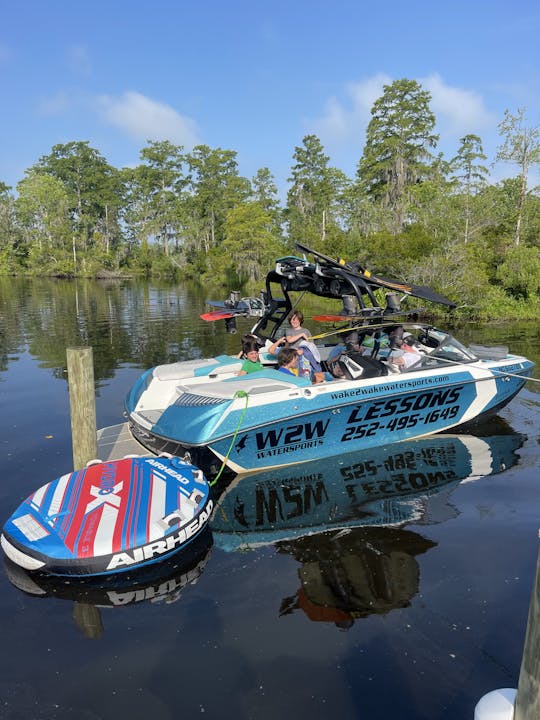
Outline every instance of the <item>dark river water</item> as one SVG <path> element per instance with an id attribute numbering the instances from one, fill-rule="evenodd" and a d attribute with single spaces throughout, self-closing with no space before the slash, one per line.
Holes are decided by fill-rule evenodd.
<path id="1" fill-rule="evenodd" d="M 477 427 L 357 455 L 259 476 L 215 489 L 218 505 L 210 532 L 185 560 L 128 578 L 121 587 L 91 588 L 24 576 L 8 564 L 0 574 L 0 609 L 3 617 L 0 670 L 0 719 L 131 720 L 228 717 L 241 719 L 312 718 L 431 720 L 472 720 L 476 703 L 488 691 L 517 685 L 537 555 L 540 520 L 539 385 L 531 382 L 498 416 Z M 133 282 L 31 281 L 0 278 L 0 522 L 37 487 L 73 469 L 66 367 L 66 346 L 93 346 L 98 428 L 123 422 L 123 397 L 143 369 L 164 362 L 238 351 L 239 335 L 225 335 L 223 323 L 203 323 L 205 289 Z M 540 363 L 540 331 L 537 323 L 456 327 L 456 335 L 465 342 L 504 344 Z"/>

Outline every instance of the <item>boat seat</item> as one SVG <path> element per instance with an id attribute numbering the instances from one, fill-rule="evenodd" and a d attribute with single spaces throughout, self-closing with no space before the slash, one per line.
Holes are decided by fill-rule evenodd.
<path id="1" fill-rule="evenodd" d="M 275 385 L 276 381 L 280 383 L 279 389 L 283 389 L 282 384 L 288 384 L 302 387 L 307 386 L 311 386 L 311 382 L 308 378 L 295 376 L 284 373 L 273 368 L 264 368 L 264 370 L 237 377 L 227 379 L 223 382 L 230 384 L 234 382 L 238 382 L 242 384 L 241 389 L 251 392 L 265 392 L 270 385 Z M 247 385 L 251 386 L 249 391 L 245 386 Z M 258 387 L 262 390 L 253 390 Z"/>
<path id="2" fill-rule="evenodd" d="M 334 360 L 327 361 L 326 365 L 329 371 L 334 377 L 341 378 L 346 378 L 350 380 L 373 378 L 383 376 L 388 374 L 388 366 L 381 361 L 374 358 L 364 356 L 359 352 L 341 352 Z"/>
<path id="3" fill-rule="evenodd" d="M 152 372 L 153 377 L 161 381 L 166 381 L 178 379 L 183 379 L 189 377 L 193 377 L 197 371 L 207 374 L 209 370 L 218 364 L 216 358 L 210 358 L 206 359 L 196 359 L 192 360 L 160 365 L 156 366 Z"/>
<path id="4" fill-rule="evenodd" d="M 224 378 L 218 382 L 197 382 L 192 384 L 185 382 L 176 387 L 176 393 L 180 396 L 185 394 L 223 401 L 232 400 L 238 391 L 245 392 L 249 395 L 275 392 L 302 387 L 311 387 L 310 379 L 291 376 L 274 369 L 266 369 L 240 376 L 235 375 L 229 378 Z"/>

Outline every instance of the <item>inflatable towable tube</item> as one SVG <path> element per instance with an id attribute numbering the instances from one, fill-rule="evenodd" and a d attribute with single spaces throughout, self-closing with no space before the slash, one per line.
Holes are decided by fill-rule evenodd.
<path id="1" fill-rule="evenodd" d="M 213 507 L 208 483 L 198 468 L 176 457 L 131 457 L 115 461 L 92 464 L 85 468 L 65 475 L 39 488 L 23 502 L 5 523 L 0 541 L 4 551 L 11 561 L 26 569 L 64 576 L 87 576 L 122 572 L 157 562 L 183 549 L 206 528 Z"/>

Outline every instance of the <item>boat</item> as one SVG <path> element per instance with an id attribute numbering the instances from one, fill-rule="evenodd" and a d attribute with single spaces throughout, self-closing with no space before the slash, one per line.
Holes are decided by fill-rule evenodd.
<path id="1" fill-rule="evenodd" d="M 336 260 L 298 243 L 302 256 L 281 257 L 267 275 L 259 304 L 233 296 L 225 303 L 208 303 L 218 309 L 200 316 L 206 321 L 226 321 L 228 331 L 235 332 L 236 317 L 256 317 L 251 333 L 260 340 L 263 370 L 240 376 L 241 360 L 227 354 L 160 365 L 143 372 L 126 396 L 125 409 L 132 435 L 147 449 L 188 458 L 212 478 L 224 468 L 238 474 L 285 466 L 439 433 L 494 414 L 512 400 L 533 373 L 534 363 L 522 356 L 512 354 L 506 347 L 463 346 L 451 333 L 420 320 L 426 309 L 413 303 L 436 303 L 450 310 L 456 305 L 432 289 L 377 276 L 355 261 Z M 323 314 L 311 317 L 315 322 L 324 323 L 325 331 L 311 338 L 325 374 L 325 381 L 314 385 L 308 378 L 286 375 L 277 369 L 277 357 L 269 351 L 285 330 L 289 314 L 296 308 L 306 293 L 324 299 Z M 400 367 L 393 361 L 406 334 L 410 335 L 419 359 L 408 368 Z"/>
<path id="2" fill-rule="evenodd" d="M 209 484 L 200 469 L 179 458 L 163 457 L 129 457 L 107 462 L 93 461 L 87 467 L 64 475 L 40 487 L 23 502 L 5 522 L 0 540 L 5 556 L 25 570 L 61 576 L 84 577 L 117 574 L 153 565 L 185 550 L 207 527 L 213 507 Z"/>

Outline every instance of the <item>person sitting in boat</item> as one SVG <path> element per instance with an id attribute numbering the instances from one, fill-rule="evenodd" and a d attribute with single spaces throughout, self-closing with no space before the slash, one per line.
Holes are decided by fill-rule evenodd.
<path id="1" fill-rule="evenodd" d="M 269 353 L 275 354 L 275 349 L 281 345 L 285 344 L 277 356 L 279 366 L 279 358 L 285 350 L 294 350 L 296 355 L 296 373 L 298 376 L 310 379 L 313 384 L 317 384 L 323 382 L 327 379 L 332 379 L 327 377 L 320 364 L 315 361 L 308 348 L 305 348 L 303 345 L 297 348 L 292 348 L 285 343 L 278 341 L 269 348 Z M 315 371 L 313 367 L 317 367 L 320 369 Z"/>
<path id="2" fill-rule="evenodd" d="M 292 347 L 299 347 L 301 341 L 309 341 L 311 338 L 311 332 L 302 326 L 304 319 L 303 313 L 299 310 L 294 310 L 288 317 L 288 321 L 290 327 L 286 329 L 285 333 L 288 344 Z"/>
<path id="3" fill-rule="evenodd" d="M 242 335 L 241 342 L 241 349 L 238 353 L 236 357 L 244 360 L 245 353 L 244 352 L 244 348 L 247 343 L 255 343 L 259 349 L 264 347 L 265 342 L 260 338 L 256 335 L 252 333 L 246 333 Z"/>
<path id="4" fill-rule="evenodd" d="M 383 330 L 378 330 L 372 333 L 364 335 L 357 350 L 367 357 L 385 357 L 388 355 L 390 344 L 389 336 Z"/>
<path id="5" fill-rule="evenodd" d="M 410 335 L 409 338 L 404 337 L 401 347 L 393 349 L 390 353 L 388 360 L 402 372 L 417 364 L 422 358 L 422 354 L 412 345 L 408 343 L 412 341 Z"/>
<path id="6" fill-rule="evenodd" d="M 343 337 L 343 347 L 348 351 L 357 352 L 361 352 L 360 340 L 360 336 L 358 330 L 353 329 Z"/>
<path id="7" fill-rule="evenodd" d="M 303 313 L 299 310 L 295 310 L 288 316 L 288 320 L 290 327 L 286 329 L 285 335 L 273 343 L 269 348 L 268 352 L 275 355 L 279 348 L 286 346 L 299 350 L 309 362 L 313 381 L 317 383 L 325 381 L 325 374 L 322 370 L 320 362 L 320 355 L 316 346 L 311 340 L 311 332 L 302 326 L 304 319 Z"/>
<path id="8" fill-rule="evenodd" d="M 287 318 L 290 327 L 285 329 L 285 334 L 274 342 L 270 347 L 268 351 L 275 355 L 279 348 L 287 345 L 294 348 L 300 347 L 301 343 L 310 341 L 311 337 L 310 331 L 302 327 L 304 317 L 302 311 L 294 310 Z"/>
<path id="9" fill-rule="evenodd" d="M 302 377 L 309 380 L 314 384 L 318 384 L 327 380 L 334 380 L 330 374 L 327 375 L 323 370 L 319 373 L 313 373 L 310 363 L 302 348 L 295 349 L 289 347 L 285 347 L 278 353 L 278 370 L 292 374 L 298 377 Z"/>
<path id="10" fill-rule="evenodd" d="M 278 371 L 298 377 L 298 354 L 296 349 L 289 347 L 285 347 L 279 352 L 278 359 Z"/>
<path id="11" fill-rule="evenodd" d="M 263 367 L 259 357 L 259 344 L 253 340 L 249 340 L 243 344 L 242 351 L 242 356 L 244 359 L 241 369 L 237 374 L 242 375 L 248 374 L 262 370 Z"/>

